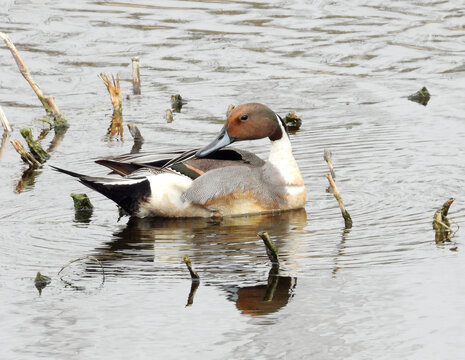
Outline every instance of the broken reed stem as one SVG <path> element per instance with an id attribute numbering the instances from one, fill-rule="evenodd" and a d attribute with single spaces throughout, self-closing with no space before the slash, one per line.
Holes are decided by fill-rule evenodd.
<path id="1" fill-rule="evenodd" d="M 25 163 L 29 165 L 30 168 L 37 168 L 41 167 L 41 163 L 37 161 L 33 155 L 25 150 L 22 144 L 19 140 L 12 140 L 11 143 L 15 149 L 21 157 L 21 158 Z"/>
<path id="2" fill-rule="evenodd" d="M 141 95 L 140 78 L 139 63 L 139 59 L 138 57 L 134 57 L 133 59 L 132 57 L 132 65 L 133 85 L 133 94 L 136 95 Z"/>
<path id="3" fill-rule="evenodd" d="M 130 132 L 135 142 L 140 142 L 141 144 L 144 140 L 144 138 L 142 136 L 140 131 L 136 125 L 137 124 L 131 123 L 127 125 Z"/>
<path id="4" fill-rule="evenodd" d="M 433 228 L 435 231 L 435 240 L 437 244 L 442 244 L 442 243 L 450 241 L 451 237 L 456 233 L 452 230 L 450 226 L 450 222 L 447 216 L 450 207 L 454 201 L 454 198 L 450 198 L 445 202 L 441 208 L 436 211 L 433 217 Z"/>
<path id="5" fill-rule="evenodd" d="M 102 79 L 110 95 L 111 101 L 115 112 L 122 114 L 122 98 L 120 89 L 120 85 L 119 74 L 116 74 L 116 79 L 112 74 L 111 79 L 108 74 L 104 73 L 100 73 L 98 76 Z"/>
<path id="6" fill-rule="evenodd" d="M 39 141 L 35 141 L 32 136 L 32 132 L 30 128 L 23 128 L 19 130 L 21 134 L 27 143 L 30 150 L 30 151 L 35 158 L 35 159 L 41 163 L 43 163 L 47 161 L 50 157 L 50 156 L 42 147 Z"/>
<path id="7" fill-rule="evenodd" d="M 1 106 L 0 107 L 0 121 L 1 121 L 5 132 L 11 132 L 12 130 L 7 118 Z"/>
<path id="8" fill-rule="evenodd" d="M 327 163 L 332 177 L 334 179 L 336 178 L 333 166 L 331 156 L 332 158 L 332 153 L 330 149 L 324 149 L 324 159 Z"/>
<path id="9" fill-rule="evenodd" d="M 186 256 L 183 259 L 183 260 L 187 267 L 191 276 L 192 281 L 195 282 L 199 282 L 200 280 L 200 278 L 198 274 L 193 270 L 190 259 Z"/>
<path id="10" fill-rule="evenodd" d="M 167 109 L 165 114 L 166 122 L 169 123 L 173 122 L 173 114 L 171 109 Z"/>
<path id="11" fill-rule="evenodd" d="M 266 252 L 268 257 L 270 261 L 273 265 L 279 265 L 279 263 L 278 250 L 266 231 L 262 231 L 257 234 L 263 241 L 266 247 Z"/>
<path id="12" fill-rule="evenodd" d="M 6 45 L 12 54 L 17 65 L 21 73 L 36 94 L 39 99 L 46 110 L 47 114 L 57 117 L 61 117 L 62 116 L 60 111 L 54 100 L 53 96 L 45 96 L 41 90 L 32 77 L 28 68 L 15 46 L 11 41 L 8 36 L 4 33 L 0 32 L 0 36 L 4 41 Z"/>
<path id="13" fill-rule="evenodd" d="M 343 217 L 345 222 L 345 227 L 347 228 L 351 228 L 352 226 L 352 220 L 350 215 L 343 204 L 341 196 L 331 175 L 332 174 L 326 174 L 326 176 L 329 182 L 332 191 L 334 196 L 338 202 Z"/>

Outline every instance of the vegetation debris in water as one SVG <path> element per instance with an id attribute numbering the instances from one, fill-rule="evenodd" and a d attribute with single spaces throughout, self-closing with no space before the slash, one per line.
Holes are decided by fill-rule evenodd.
<path id="1" fill-rule="evenodd" d="M 30 151 L 34 157 L 38 162 L 43 163 L 47 161 L 50 157 L 50 156 L 42 147 L 39 141 L 35 141 L 32 136 L 32 132 L 30 128 L 23 128 L 19 130 L 21 134 L 26 141 L 30 150 Z"/>
<path id="2" fill-rule="evenodd" d="M 441 208 L 436 211 L 433 217 L 433 228 L 435 231 L 435 242 L 440 245 L 442 245 L 447 242 L 450 242 L 452 237 L 455 233 L 451 228 L 450 220 L 448 218 L 448 212 L 450 207 L 454 201 L 454 198 L 450 198 L 445 202 Z"/>
<path id="3" fill-rule="evenodd" d="M 430 99 L 430 94 L 426 87 L 424 85 L 424 87 L 415 93 L 408 96 L 408 100 L 415 102 L 416 102 L 425 106 L 426 106 Z"/>
<path id="4" fill-rule="evenodd" d="M 190 260 L 186 255 L 183 259 L 183 260 L 187 267 L 191 276 L 192 281 L 199 282 L 200 280 L 200 278 L 196 271 L 192 268 L 192 265 Z"/>
<path id="5" fill-rule="evenodd" d="M 112 120 L 107 132 L 107 137 L 111 140 L 117 133 L 122 141 L 123 135 L 123 130 L 122 101 L 122 97 L 120 87 L 119 73 L 116 74 L 116 79 L 112 74 L 111 79 L 108 74 L 104 73 L 100 73 L 99 76 L 102 80 L 107 88 L 110 95 L 111 100 L 114 111 L 113 110 Z"/>
<path id="6" fill-rule="evenodd" d="M 167 109 L 165 115 L 166 122 L 169 123 L 173 122 L 173 114 L 171 110 L 172 109 Z"/>
<path id="7" fill-rule="evenodd" d="M 90 201 L 88 197 L 85 193 L 81 194 L 71 193 L 70 195 L 72 198 L 74 203 L 74 207 L 76 211 L 90 211 L 94 208 Z"/>
<path id="8" fill-rule="evenodd" d="M 278 251 L 275 245 L 266 231 L 262 231 L 257 234 L 263 241 L 266 247 L 266 252 L 269 259 L 272 264 L 275 265 L 279 266 L 279 262 Z"/>
<path id="9" fill-rule="evenodd" d="M 296 115 L 294 111 L 290 113 L 289 113 L 286 115 L 284 120 L 287 127 L 289 131 L 294 132 L 300 129 L 300 128 L 302 124 L 302 120 L 300 116 Z"/>
<path id="10" fill-rule="evenodd" d="M 38 271 L 34 281 L 35 285 L 35 286 L 39 292 L 39 295 L 41 295 L 42 289 L 43 289 L 51 282 L 51 278 L 45 275 L 43 275 L 39 272 Z"/>
<path id="11" fill-rule="evenodd" d="M 139 59 L 138 57 L 134 57 L 133 59 L 132 57 L 132 61 L 133 81 L 133 94 L 136 95 L 141 95 L 140 78 L 139 63 Z"/>
<path id="12" fill-rule="evenodd" d="M 231 112 L 235 107 L 235 105 L 233 104 L 229 104 L 227 109 L 226 116 L 227 118 Z"/>
<path id="13" fill-rule="evenodd" d="M 12 131 L 12 129 L 6 116 L 1 106 L 0 107 L 0 121 L 1 121 L 5 132 L 7 133 Z"/>
<path id="14" fill-rule="evenodd" d="M 177 112 L 178 113 L 181 111 L 182 107 L 186 102 L 183 99 L 180 94 L 174 94 L 176 95 L 171 95 L 171 107 L 173 112 Z"/>

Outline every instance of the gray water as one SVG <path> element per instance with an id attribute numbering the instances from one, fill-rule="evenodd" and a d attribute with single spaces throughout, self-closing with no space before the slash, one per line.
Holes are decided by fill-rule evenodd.
<path id="1" fill-rule="evenodd" d="M 30 174 L 9 142 L 20 138 L 19 128 L 30 126 L 36 138 L 44 127 L 42 106 L 20 74 L 9 51 L 0 44 L 0 103 L 15 130 L 0 145 L 0 354 L 2 359 L 182 359 L 463 359 L 465 355 L 465 260 L 463 248 L 465 219 L 464 164 L 465 136 L 464 72 L 465 68 L 465 10 L 461 1 L 216 1 L 190 1 L 136 2 L 3 0 L 0 9 L 0 30 L 10 35 L 44 93 L 52 95 L 72 126 L 58 142 L 52 130 L 42 142 L 46 149 L 53 143 L 51 160 L 42 168 Z M 105 170 L 93 162 L 97 158 L 131 152 L 133 142 L 126 128 L 123 139 L 105 137 L 113 111 L 106 88 L 97 75 L 102 72 L 121 75 L 124 123 L 136 122 L 146 140 L 141 150 L 152 152 L 193 148 L 207 144 L 220 129 L 229 103 L 262 102 L 281 115 L 294 110 L 303 118 L 302 130 L 291 136 L 294 152 L 305 179 L 308 195 L 305 209 L 280 215 L 243 217 L 214 222 L 203 220 L 183 221 L 120 219 L 115 204 L 69 177 L 52 171 L 49 164 L 88 174 L 106 174 Z M 270 266 L 257 231 L 267 230 L 280 249 L 282 269 L 272 301 L 264 302 Z M 454 229 L 461 226 L 451 244 L 436 245 L 431 223 L 434 212 L 450 197 L 457 198 L 449 211 Z M 328 189 L 323 149 L 332 149 L 337 184 L 355 225 L 346 231 L 336 200 Z M 75 217 L 70 192 L 87 192 L 96 208 L 89 218 Z M 131 57 L 140 57 L 142 96 L 131 96 Z M 174 93 L 180 93 L 188 102 L 170 124 L 164 116 Z M 181 258 L 189 256 L 202 281 L 190 300 L 191 280 Z M 427 107 L 407 100 L 407 96 L 426 85 L 432 95 Z M 100 266 L 90 259 L 76 262 L 63 271 L 67 284 L 56 274 L 69 260 L 92 255 L 101 261 L 106 273 L 104 285 Z M 40 296 L 33 283 L 37 270 L 53 278 Z M 240 143 L 245 148 L 267 157 L 267 141 Z"/>

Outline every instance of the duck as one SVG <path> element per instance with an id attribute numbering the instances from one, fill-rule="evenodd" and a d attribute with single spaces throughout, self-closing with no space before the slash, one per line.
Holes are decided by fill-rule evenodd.
<path id="1" fill-rule="evenodd" d="M 53 169 L 76 178 L 83 184 L 112 200 L 130 215 L 143 218 L 148 216 L 172 218 L 219 217 L 278 212 L 302 208 L 306 201 L 306 190 L 302 175 L 293 154 L 290 139 L 283 119 L 277 114 L 265 105 L 258 103 L 247 103 L 236 107 L 228 114 L 225 124 L 215 139 L 203 148 L 173 153 L 167 158 L 167 154 L 130 154 L 96 160 L 97 163 L 110 169 L 115 176 L 96 177 L 81 174 L 53 166 Z M 266 161 L 251 152 L 226 146 L 235 142 L 270 138 L 270 152 Z"/>

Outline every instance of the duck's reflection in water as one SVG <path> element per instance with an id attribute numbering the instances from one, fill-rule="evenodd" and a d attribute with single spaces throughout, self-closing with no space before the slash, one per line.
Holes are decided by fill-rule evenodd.
<path id="1" fill-rule="evenodd" d="M 217 221 L 209 219 L 197 219 L 131 218 L 125 227 L 113 234 L 113 239 L 103 247 L 96 250 L 95 256 L 101 260 L 109 273 L 122 274 L 130 268 L 142 275 L 148 272 L 153 275 L 161 275 L 165 277 L 182 278 L 189 276 L 182 261 L 183 256 L 189 256 L 200 276 L 203 284 L 218 286 L 226 291 L 227 298 L 235 302 L 238 309 L 244 314 L 257 315 L 270 313 L 278 310 L 287 304 L 297 283 L 295 278 L 281 276 L 272 270 L 267 280 L 253 286 L 229 285 L 244 282 L 257 277 L 256 268 L 266 261 L 265 247 L 257 235 L 258 231 L 267 230 L 280 250 L 281 259 L 288 269 L 293 269 L 294 255 L 299 252 L 301 235 L 299 230 L 306 226 L 307 216 L 304 208 L 284 213 L 225 218 Z M 189 295 L 187 305 L 193 305 L 196 287 Z"/>

